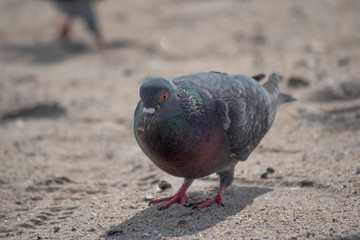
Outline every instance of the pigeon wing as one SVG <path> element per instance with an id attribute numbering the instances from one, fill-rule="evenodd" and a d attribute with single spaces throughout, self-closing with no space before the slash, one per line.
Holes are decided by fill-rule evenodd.
<path id="1" fill-rule="evenodd" d="M 269 94 L 266 89 L 252 78 L 244 75 L 229 75 L 224 73 L 214 72 L 208 72 L 206 73 L 198 73 L 180 77 L 173 80 L 174 84 L 183 84 L 194 85 L 203 89 L 208 92 L 213 99 L 217 100 L 216 106 L 223 122 L 223 126 L 229 141 L 229 147 L 233 158 L 240 160 L 245 161 L 253 150 L 259 143 L 270 127 L 269 122 L 269 117 L 271 109 L 271 99 Z"/>

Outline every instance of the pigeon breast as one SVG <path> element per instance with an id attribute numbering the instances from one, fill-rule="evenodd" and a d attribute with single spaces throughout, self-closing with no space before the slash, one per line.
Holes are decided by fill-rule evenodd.
<path id="1" fill-rule="evenodd" d="M 209 94 L 200 88 L 185 86 L 178 86 L 177 99 L 177 104 L 173 106 L 173 110 L 167 113 L 165 117 L 155 119 L 146 131 L 141 131 L 136 128 L 142 117 L 143 104 L 140 102 L 135 113 L 135 135 L 140 146 L 146 155 L 160 168 L 171 175 L 189 178 L 197 178 L 206 176 L 220 169 L 225 168 L 228 164 L 224 159 L 229 159 L 230 153 L 226 137 L 219 114 L 216 111 L 216 102 L 211 98 Z"/>

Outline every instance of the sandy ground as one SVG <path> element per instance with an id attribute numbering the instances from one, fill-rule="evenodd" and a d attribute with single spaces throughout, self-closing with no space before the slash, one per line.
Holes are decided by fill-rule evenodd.
<path id="1" fill-rule="evenodd" d="M 7 239 L 291 239 L 360 239 L 360 1 L 352 0 L 289 1 L 285 0 L 265 1 L 146 0 L 120 1 L 114 0 L 100 1 L 97 8 L 103 33 L 112 46 L 105 51 L 99 51 L 81 21 L 75 21 L 71 43 L 56 42 L 56 29 L 63 18 L 49 2 L 37 0 L 1 0 L 0 6 L 0 238 Z M 247 161 L 237 165 L 234 183 L 225 194 L 225 207 L 215 206 L 197 211 L 177 204 L 164 211 L 158 211 L 158 206 L 148 206 L 149 199 L 169 196 L 177 191 L 182 181 L 161 171 L 148 160 L 137 145 L 132 132 L 133 113 L 138 100 L 138 88 L 148 77 L 159 76 L 171 78 L 181 75 L 210 70 L 251 75 L 276 71 L 282 75 L 282 91 L 294 95 L 299 101 L 280 107 L 273 127 Z M 216 174 L 194 182 L 189 192 L 199 200 L 209 198 L 217 192 L 218 181 Z M 164 180 L 173 186 L 160 192 L 157 185 Z"/>

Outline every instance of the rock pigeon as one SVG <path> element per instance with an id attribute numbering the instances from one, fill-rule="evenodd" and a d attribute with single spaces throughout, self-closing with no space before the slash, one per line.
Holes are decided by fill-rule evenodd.
<path id="1" fill-rule="evenodd" d="M 97 19 L 93 6 L 93 0 L 53 0 L 59 10 L 63 12 L 67 16 L 62 26 L 60 33 L 60 40 L 68 40 L 71 26 L 73 19 L 76 17 L 82 18 L 86 22 L 87 27 L 94 37 L 97 45 L 101 47 L 105 46 L 105 43 L 101 34 L 98 26 Z"/>
<path id="2" fill-rule="evenodd" d="M 221 205 L 225 190 L 233 181 L 235 165 L 240 161 L 245 161 L 256 147 L 272 125 L 279 104 L 295 100 L 292 96 L 280 93 L 279 88 L 280 81 L 278 75 L 273 73 L 264 85 L 259 84 L 255 79 L 241 74 L 233 75 L 216 72 L 204 72 L 178 77 L 170 81 L 161 77 L 151 78 L 142 84 L 140 91 L 140 100 L 136 108 L 134 116 L 134 131 L 136 139 L 140 147 L 150 160 L 161 169 L 171 175 L 185 178 L 183 185 L 174 196 L 162 199 L 154 200 L 152 204 L 168 201 L 160 209 L 165 209 L 175 203 L 185 204 L 186 200 L 193 197 L 186 195 L 186 191 L 195 179 L 204 177 L 216 172 L 220 178 L 220 186 L 217 194 L 213 199 L 197 202 L 190 204 L 196 208 L 204 208 L 216 203 Z"/>

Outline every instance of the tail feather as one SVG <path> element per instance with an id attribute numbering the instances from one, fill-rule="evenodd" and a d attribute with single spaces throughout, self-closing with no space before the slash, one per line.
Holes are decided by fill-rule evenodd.
<path id="1" fill-rule="evenodd" d="M 296 99 L 290 95 L 282 93 L 280 93 L 279 84 L 280 84 L 280 80 L 279 76 L 275 73 L 274 73 L 269 76 L 269 80 L 263 85 L 264 87 L 267 91 L 269 93 L 272 105 L 277 102 L 276 106 L 277 105 L 288 102 L 295 101 L 296 101 Z"/>
<path id="2" fill-rule="evenodd" d="M 278 105 L 284 103 L 293 101 L 297 101 L 295 100 L 297 99 L 292 96 L 288 94 L 280 93 L 278 97 L 277 102 Z"/>
<path id="3" fill-rule="evenodd" d="M 271 126 L 274 120 L 276 114 L 277 108 L 278 105 L 287 102 L 293 101 L 297 100 L 290 95 L 282 93 L 280 93 L 279 84 L 280 86 L 280 79 L 278 75 L 274 73 L 269 76 L 269 80 L 263 85 L 264 87 L 267 91 L 270 97 L 270 112 L 268 118 L 268 125 Z"/>
<path id="4" fill-rule="evenodd" d="M 267 91 L 270 97 L 270 101 L 272 106 L 276 103 L 280 92 L 279 86 L 280 82 L 279 76 L 275 73 L 272 73 L 269 77 L 268 81 L 263 85 L 263 86 Z"/>

